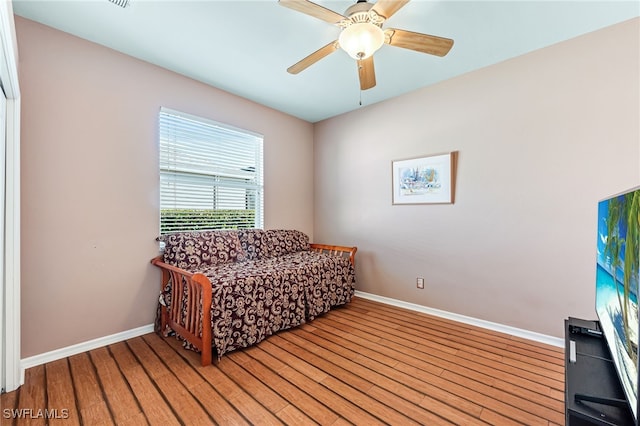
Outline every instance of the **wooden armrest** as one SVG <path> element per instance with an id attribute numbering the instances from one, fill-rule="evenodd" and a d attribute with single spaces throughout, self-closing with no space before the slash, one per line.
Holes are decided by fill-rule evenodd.
<path id="1" fill-rule="evenodd" d="M 170 306 L 161 305 L 161 329 L 162 333 L 167 326 L 175 331 L 201 351 L 201 362 L 203 366 L 211 364 L 212 353 L 211 307 L 212 301 L 212 289 L 210 280 L 204 275 L 200 273 L 192 273 L 183 269 L 164 263 L 162 256 L 158 256 L 150 262 L 162 270 L 161 293 L 165 288 L 170 279 L 172 281 Z M 183 300 L 186 306 L 186 313 L 183 312 Z"/>
<path id="2" fill-rule="evenodd" d="M 163 256 L 159 255 L 151 260 L 152 264 L 164 270 L 175 272 L 181 275 L 188 277 L 192 277 L 194 274 L 188 271 L 166 263 L 163 260 Z M 167 283 L 162 283 L 165 284 Z"/>
<path id="3" fill-rule="evenodd" d="M 352 247 L 322 244 L 310 243 L 310 250 L 316 252 L 325 253 L 333 255 L 338 256 L 348 255 L 351 263 L 355 268 L 355 254 L 357 250 L 357 247 Z"/>

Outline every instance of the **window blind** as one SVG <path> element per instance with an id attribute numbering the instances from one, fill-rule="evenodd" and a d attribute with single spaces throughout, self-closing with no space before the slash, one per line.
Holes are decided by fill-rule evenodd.
<path id="1" fill-rule="evenodd" d="M 160 234 L 185 230 L 263 228 L 263 136 L 254 133 L 183 113 L 162 108 L 159 117 L 160 221 Z"/>

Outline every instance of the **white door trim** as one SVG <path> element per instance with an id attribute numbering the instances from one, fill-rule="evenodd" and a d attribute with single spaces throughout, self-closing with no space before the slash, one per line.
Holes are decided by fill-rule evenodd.
<path id="1" fill-rule="evenodd" d="M 12 6 L 11 1 L 0 0 L 0 78 L 7 98 L 6 109 L 6 138 L 5 221 L 4 245 L 4 276 L 0 278 L 5 282 L 4 305 L 4 339 L 3 344 L 4 356 L 2 360 L 4 376 L 0 385 L 7 391 L 12 391 L 24 383 L 20 373 L 20 182 L 20 92 L 18 80 L 17 53 L 17 44 Z"/>
<path id="2" fill-rule="evenodd" d="M 0 79 L 0 174 L 0 224 L 4 224 L 5 208 L 5 173 L 6 133 L 6 98 L 2 87 L 2 82 Z M 5 346 L 6 332 L 4 324 L 5 320 L 5 305 L 4 301 L 5 295 L 4 266 L 4 262 L 0 260 L 0 354 L 0 358 L 3 362 L 0 365 L 0 376 L 2 380 L 0 384 L 0 391 L 5 388 L 6 367 L 4 362 L 6 358 Z M 0 241 L 4 241 L 4 226 L 0 226 Z M 0 243 L 0 259 L 4 259 L 4 245 Z"/>

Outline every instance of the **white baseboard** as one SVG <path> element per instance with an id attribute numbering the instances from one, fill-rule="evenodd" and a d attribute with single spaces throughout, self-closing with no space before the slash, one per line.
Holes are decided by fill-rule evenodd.
<path id="1" fill-rule="evenodd" d="M 564 339 L 546 335 L 539 333 L 513 327 L 462 315 L 420 305 L 356 290 L 356 296 L 386 304 L 395 306 L 463 323 L 476 326 L 483 328 L 508 334 L 514 336 L 558 347 L 564 348 L 565 344 Z"/>
<path id="2" fill-rule="evenodd" d="M 24 384 L 25 371 L 29 368 L 68 357 L 129 339 L 150 333 L 154 331 L 154 324 L 150 324 L 141 327 L 102 337 L 85 342 L 62 348 L 41 354 L 22 359 L 20 363 L 21 375 L 20 383 Z"/>

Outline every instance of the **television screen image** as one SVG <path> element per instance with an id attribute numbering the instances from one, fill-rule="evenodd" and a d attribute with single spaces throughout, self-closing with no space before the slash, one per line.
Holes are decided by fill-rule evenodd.
<path id="1" fill-rule="evenodd" d="M 638 338 L 639 328 L 638 305 L 638 291 L 640 267 L 640 188 L 634 189 L 598 202 L 598 225 L 596 283 L 596 310 L 604 336 L 610 349 L 615 366 L 635 420 L 638 421 Z"/>

